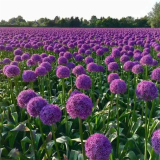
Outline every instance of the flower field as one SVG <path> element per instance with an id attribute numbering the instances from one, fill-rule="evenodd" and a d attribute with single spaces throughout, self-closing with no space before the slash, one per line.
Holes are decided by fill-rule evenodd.
<path id="1" fill-rule="evenodd" d="M 159 160 L 160 150 L 160 93 L 160 29 L 131 29 L 127 28 L 115 29 L 99 29 L 92 28 L 88 29 L 62 28 L 0 28 L 0 159 L 5 160 L 13 159 L 20 160 L 127 160 Z"/>

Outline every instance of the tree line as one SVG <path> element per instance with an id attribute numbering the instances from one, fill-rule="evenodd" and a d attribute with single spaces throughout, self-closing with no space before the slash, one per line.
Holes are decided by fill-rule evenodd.
<path id="1" fill-rule="evenodd" d="M 144 28 L 151 27 L 160 27 L 160 2 L 158 3 L 156 3 L 152 10 L 148 15 L 141 18 L 136 18 L 136 19 L 130 16 L 126 17 L 123 17 L 120 19 L 110 17 L 104 18 L 106 17 L 97 18 L 94 14 L 89 20 L 77 17 L 63 18 L 58 17 L 60 16 L 56 16 L 54 19 L 42 18 L 39 19 L 34 21 L 27 21 L 21 16 L 16 17 L 12 18 L 7 21 L 3 20 L 0 21 L 0 26 L 9 27 L 55 27 L 90 27 L 109 28 L 137 28 L 146 27 Z"/>

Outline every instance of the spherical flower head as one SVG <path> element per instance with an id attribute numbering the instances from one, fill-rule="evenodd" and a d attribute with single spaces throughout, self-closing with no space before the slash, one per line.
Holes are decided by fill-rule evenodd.
<path id="1" fill-rule="evenodd" d="M 68 62 L 70 63 L 66 63 L 68 64 L 66 65 L 70 70 L 74 68 L 75 66 L 76 65 L 72 62 Z"/>
<path id="2" fill-rule="evenodd" d="M 66 65 L 68 61 L 67 62 L 67 58 L 63 57 L 59 57 L 58 60 L 58 64 L 61 65 Z"/>
<path id="3" fill-rule="evenodd" d="M 102 49 L 98 49 L 97 51 L 96 49 L 96 54 L 99 56 L 103 56 L 104 52 Z"/>
<path id="4" fill-rule="evenodd" d="M 9 52 L 13 51 L 13 50 L 12 46 L 9 46 L 9 45 L 5 47 L 6 51 L 10 51 Z"/>
<path id="5" fill-rule="evenodd" d="M 20 62 L 21 60 L 22 62 L 21 56 L 17 55 L 14 57 L 14 61 Z"/>
<path id="6" fill-rule="evenodd" d="M 75 81 L 76 86 L 78 89 L 89 90 L 91 87 L 92 81 L 91 83 L 91 78 L 88 76 L 84 74 L 81 75 L 79 75 L 76 79 L 76 83 Z"/>
<path id="7" fill-rule="evenodd" d="M 124 63 L 123 67 L 125 71 L 131 71 L 133 66 L 134 66 L 134 63 L 132 61 L 128 61 Z"/>
<path id="8" fill-rule="evenodd" d="M 43 76 L 47 74 L 47 71 L 45 67 L 40 66 L 36 68 L 35 71 L 36 75 L 39 76 Z"/>
<path id="9" fill-rule="evenodd" d="M 48 56 L 46 53 L 42 53 L 40 56 L 42 57 L 40 58 L 44 58 Z"/>
<path id="10" fill-rule="evenodd" d="M 33 54 L 31 57 L 32 61 L 36 63 L 43 61 L 42 60 L 41 56 L 38 54 Z"/>
<path id="11" fill-rule="evenodd" d="M 13 61 L 9 64 L 12 65 L 18 66 L 18 62 L 17 61 Z"/>
<path id="12" fill-rule="evenodd" d="M 152 65 L 153 61 L 152 57 L 149 55 L 145 55 L 147 56 L 143 56 L 140 61 L 141 64 L 144 65 Z"/>
<path id="13" fill-rule="evenodd" d="M 158 53 L 157 54 L 157 58 L 160 58 L 160 52 Z"/>
<path id="14" fill-rule="evenodd" d="M 155 51 L 160 51 L 160 46 L 158 44 L 155 48 Z"/>
<path id="15" fill-rule="evenodd" d="M 8 58 L 4 58 L 3 60 L 3 64 L 10 64 L 11 60 Z"/>
<path id="16" fill-rule="evenodd" d="M 79 54 L 75 56 L 75 61 L 80 62 L 83 60 L 83 56 Z"/>
<path id="17" fill-rule="evenodd" d="M 77 90 L 73 90 L 75 91 L 71 92 L 70 97 L 71 97 L 76 94 L 83 94 L 83 93 Z"/>
<path id="18" fill-rule="evenodd" d="M 143 73 L 144 70 L 143 69 L 142 65 L 138 64 L 137 64 L 132 67 L 132 71 L 134 74 L 138 74 Z"/>
<path id="19" fill-rule="evenodd" d="M 5 46 L 4 45 L 0 45 L 0 51 L 1 51 L 5 50 Z"/>
<path id="20" fill-rule="evenodd" d="M 66 106 L 67 112 L 73 119 L 78 117 L 82 119 L 86 119 L 90 114 L 91 116 L 93 104 L 90 98 L 84 94 L 76 94 L 72 96 L 67 100 L 67 102 Z"/>
<path id="21" fill-rule="evenodd" d="M 88 64 L 87 65 L 87 71 L 92 72 L 97 72 L 98 70 L 98 65 L 96 63 L 92 62 Z"/>
<path id="22" fill-rule="evenodd" d="M 72 71 L 72 73 L 76 76 L 78 76 L 82 74 L 86 74 L 86 72 L 83 66 L 81 65 L 77 65 L 79 66 L 74 67 Z"/>
<path id="23" fill-rule="evenodd" d="M 48 46 L 47 49 L 47 51 L 53 51 L 53 47 L 52 46 Z"/>
<path id="24" fill-rule="evenodd" d="M 46 100 L 41 97 L 35 97 L 31 99 L 30 100 L 27 105 L 27 112 L 28 112 L 30 116 L 34 117 L 39 116 L 40 112 L 44 106 L 46 106 L 48 103 Z"/>
<path id="25" fill-rule="evenodd" d="M 105 64 L 107 65 L 112 62 L 114 62 L 114 58 L 110 56 L 107 56 L 105 59 Z"/>
<path id="26" fill-rule="evenodd" d="M 5 65 L 3 68 L 3 72 L 5 75 L 5 72 L 8 66 L 9 67 L 11 65 Z"/>
<path id="27" fill-rule="evenodd" d="M 86 50 L 85 53 L 86 55 L 90 55 L 91 53 L 91 51 L 90 50 Z"/>
<path id="28" fill-rule="evenodd" d="M 102 134 L 96 133 L 92 135 L 86 140 L 85 145 L 85 152 L 87 157 L 91 160 L 108 160 L 112 151 L 112 147 L 110 142 L 107 137 L 106 137 Z"/>
<path id="29" fill-rule="evenodd" d="M 122 55 L 120 59 L 121 64 L 122 63 L 126 63 L 125 62 L 129 61 L 129 56 L 125 55 Z"/>
<path id="30" fill-rule="evenodd" d="M 70 77 L 70 71 L 68 67 L 64 66 L 59 66 L 56 72 L 56 76 L 59 78 L 66 78 Z"/>
<path id="31" fill-rule="evenodd" d="M 20 70 L 18 66 L 13 65 L 9 65 L 5 70 L 4 74 L 8 77 L 14 77 L 20 74 Z"/>
<path id="32" fill-rule="evenodd" d="M 72 58 L 72 54 L 69 52 L 65 52 L 64 55 L 65 58 L 69 60 L 70 59 Z"/>
<path id="33" fill-rule="evenodd" d="M 30 54 L 28 53 L 24 53 L 21 57 L 22 60 L 28 60 L 30 58 Z"/>
<path id="34" fill-rule="evenodd" d="M 119 68 L 118 63 L 116 62 L 112 62 L 108 64 L 108 71 L 117 71 Z"/>
<path id="35" fill-rule="evenodd" d="M 103 66 L 102 65 L 98 65 L 97 73 L 98 72 L 104 72 L 105 70 Z"/>
<path id="36" fill-rule="evenodd" d="M 51 125 L 56 123 L 57 122 L 61 120 L 62 113 L 60 109 L 57 105 L 49 104 L 45 106 L 44 106 L 41 111 L 40 114 L 40 118 L 43 123 L 43 124 L 47 125 Z"/>
<path id="37" fill-rule="evenodd" d="M 156 81 L 160 82 L 160 68 L 157 68 L 153 70 L 151 74 L 151 79 Z"/>
<path id="38" fill-rule="evenodd" d="M 158 95 L 158 90 L 156 86 L 153 82 L 144 80 L 145 81 L 140 82 L 137 86 L 136 91 L 137 98 L 141 99 L 145 101 L 151 101 L 155 99 Z"/>
<path id="39" fill-rule="evenodd" d="M 119 79 L 119 75 L 116 73 L 110 73 L 108 76 L 107 81 L 108 79 L 108 83 L 111 83 L 113 80 L 118 79 Z"/>
<path id="40" fill-rule="evenodd" d="M 152 65 L 155 66 L 159 65 L 158 64 L 158 61 L 154 59 L 153 60 Z"/>
<path id="41" fill-rule="evenodd" d="M 19 48 L 15 50 L 14 51 L 14 55 L 22 55 L 23 53 L 23 51 Z"/>
<path id="42" fill-rule="evenodd" d="M 152 146 L 155 152 L 159 155 L 160 155 L 160 129 L 159 129 L 154 132 L 153 133 L 151 140 Z"/>
<path id="43" fill-rule="evenodd" d="M 33 60 L 32 62 L 32 59 L 28 59 L 26 63 L 28 67 L 29 66 L 32 66 L 36 64 Z"/>
<path id="44" fill-rule="evenodd" d="M 45 67 L 48 73 L 49 72 L 52 70 L 52 67 L 50 63 L 48 62 L 43 62 L 39 65 L 42 67 Z"/>
<path id="45" fill-rule="evenodd" d="M 32 82 L 30 81 L 34 82 L 35 81 L 37 77 L 34 71 L 30 70 L 25 70 L 24 72 L 23 70 L 22 78 L 24 82 Z"/>
<path id="46" fill-rule="evenodd" d="M 55 62 L 56 60 L 56 59 L 53 55 L 49 55 L 48 58 L 50 59 L 51 63 Z"/>
<path id="47" fill-rule="evenodd" d="M 30 100 L 31 99 L 37 96 L 37 95 L 33 90 L 29 89 L 27 90 L 21 91 L 18 96 L 17 98 L 17 102 L 19 106 L 19 107 L 26 108 L 28 103 Z"/>
<path id="48" fill-rule="evenodd" d="M 85 49 L 83 48 L 79 48 L 78 53 L 80 54 L 84 54 L 85 53 Z"/>
<path id="49" fill-rule="evenodd" d="M 112 52 L 113 59 L 114 58 L 119 58 L 120 56 L 120 51 L 118 49 L 114 49 Z"/>
<path id="50" fill-rule="evenodd" d="M 87 56 L 89 57 L 86 57 L 84 61 L 85 61 L 85 64 L 88 64 L 95 61 L 94 60 L 91 56 Z"/>
<path id="51" fill-rule="evenodd" d="M 51 65 L 51 61 L 49 57 L 46 57 L 42 59 L 42 62 L 49 62 Z"/>
<path id="52" fill-rule="evenodd" d="M 126 92 L 127 88 L 125 81 L 124 81 L 120 79 L 117 79 L 113 80 L 110 84 L 110 91 L 115 94 L 124 94 Z"/>
<path id="53" fill-rule="evenodd" d="M 133 57 L 135 61 L 140 61 L 140 60 L 142 57 L 143 56 L 139 53 L 135 53 Z"/>

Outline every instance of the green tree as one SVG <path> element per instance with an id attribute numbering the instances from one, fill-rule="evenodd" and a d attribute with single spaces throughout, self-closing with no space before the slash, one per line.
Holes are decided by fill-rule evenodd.
<path id="1" fill-rule="evenodd" d="M 154 7 L 153 7 L 151 12 L 148 14 L 149 18 L 149 25 L 150 23 L 151 27 L 156 28 L 160 27 L 160 2 L 158 3 L 156 3 Z"/>

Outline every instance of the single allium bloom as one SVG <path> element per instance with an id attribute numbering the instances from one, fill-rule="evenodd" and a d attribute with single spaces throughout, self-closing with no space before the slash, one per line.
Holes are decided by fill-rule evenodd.
<path id="1" fill-rule="evenodd" d="M 17 61 L 13 61 L 9 64 L 12 65 L 18 66 L 18 62 Z"/>
<path id="2" fill-rule="evenodd" d="M 68 61 L 67 62 L 67 58 L 63 57 L 59 57 L 58 60 L 58 64 L 61 65 L 66 65 Z"/>
<path id="3" fill-rule="evenodd" d="M 40 56 L 42 57 L 40 58 L 44 58 L 48 56 L 46 53 L 42 53 Z"/>
<path id="4" fill-rule="evenodd" d="M 23 52 L 20 48 L 16 48 L 18 49 L 14 50 L 14 55 L 22 55 L 23 53 Z"/>
<path id="5" fill-rule="evenodd" d="M 41 56 L 38 54 L 33 54 L 31 57 L 32 61 L 36 63 L 43 61 L 42 60 Z"/>
<path id="6" fill-rule="evenodd" d="M 144 65 L 152 65 L 153 61 L 152 57 L 149 55 L 145 55 L 147 56 L 143 56 L 140 61 L 141 64 Z"/>
<path id="7" fill-rule="evenodd" d="M 68 78 L 70 75 L 70 71 L 68 67 L 64 66 L 59 66 L 56 71 L 56 76 L 59 78 Z"/>
<path id="8" fill-rule="evenodd" d="M 39 66 L 41 67 L 37 67 L 35 70 L 36 75 L 39 76 L 43 76 L 47 74 L 47 71 L 45 67 Z"/>
<path id="9" fill-rule="evenodd" d="M 52 63 L 49 57 L 44 57 L 42 60 L 42 62 L 49 62 L 51 64 Z"/>
<path id="10" fill-rule="evenodd" d="M 112 62 L 108 64 L 108 71 L 117 71 L 119 68 L 118 63 L 116 62 Z"/>
<path id="11" fill-rule="evenodd" d="M 18 96 L 17 98 L 17 102 L 20 107 L 25 108 L 26 108 L 28 103 L 30 100 L 31 99 L 37 96 L 37 95 L 33 90 L 29 89 L 27 90 L 21 91 Z"/>
<path id="12" fill-rule="evenodd" d="M 139 53 L 135 53 L 133 56 L 134 60 L 136 61 L 140 61 L 140 60 L 142 57 L 143 56 Z"/>
<path id="13" fill-rule="evenodd" d="M 107 56 L 105 59 L 105 64 L 107 65 L 112 62 L 114 62 L 114 58 L 110 56 Z"/>
<path id="14" fill-rule="evenodd" d="M 109 74 L 107 79 L 110 84 L 113 80 L 118 79 L 119 79 L 119 75 L 116 73 L 111 73 Z"/>
<path id="15" fill-rule="evenodd" d="M 158 95 L 158 89 L 154 83 L 150 81 L 145 81 L 145 80 L 141 82 L 137 85 L 136 92 L 137 98 L 141 99 L 145 101 L 151 101 L 155 99 Z"/>
<path id="16" fill-rule="evenodd" d="M 44 106 L 46 106 L 48 103 L 46 100 L 41 97 L 35 97 L 31 99 L 30 100 L 27 105 L 27 112 L 28 112 L 30 116 L 34 117 L 39 116 L 40 112 Z"/>
<path id="17" fill-rule="evenodd" d="M 8 77 L 14 77 L 20 74 L 20 70 L 18 66 L 12 65 L 8 65 L 10 66 L 6 67 L 4 74 Z"/>
<path id="18" fill-rule="evenodd" d="M 83 56 L 79 54 L 75 56 L 75 61 L 80 62 L 83 60 Z"/>
<path id="19" fill-rule="evenodd" d="M 98 65 L 97 72 L 104 72 L 105 70 L 103 66 L 102 65 Z"/>
<path id="20" fill-rule="evenodd" d="M 156 81 L 160 82 L 160 68 L 157 68 L 153 70 L 151 74 L 151 79 Z"/>
<path id="21" fill-rule="evenodd" d="M 28 53 L 24 53 L 21 57 L 22 60 L 28 60 L 30 58 L 30 54 Z"/>
<path id="22" fill-rule="evenodd" d="M 49 104 L 45 106 L 44 106 L 41 111 L 40 114 L 40 118 L 43 123 L 43 124 L 47 125 L 51 125 L 56 123 L 57 122 L 61 120 L 62 113 L 60 109 L 57 105 Z"/>
<path id="23" fill-rule="evenodd" d="M 65 58 L 69 60 L 70 59 L 72 58 L 72 54 L 69 52 L 65 52 L 64 55 Z"/>
<path id="24" fill-rule="evenodd" d="M 129 56 L 125 55 L 123 55 L 122 57 L 121 55 L 120 61 L 121 63 L 125 63 L 125 62 L 129 61 Z"/>
<path id="25" fill-rule="evenodd" d="M 15 61 L 19 62 L 22 61 L 21 56 L 20 55 L 16 55 L 14 58 L 14 62 Z"/>
<path id="26" fill-rule="evenodd" d="M 134 66 L 134 63 L 132 61 L 128 61 L 124 63 L 123 67 L 125 71 L 131 71 L 133 66 Z"/>
<path id="27" fill-rule="evenodd" d="M 91 56 L 87 56 L 89 57 L 86 57 L 84 61 L 85 61 L 85 64 L 88 64 L 95 61 L 94 60 Z"/>
<path id="28" fill-rule="evenodd" d="M 24 72 L 23 70 L 22 78 L 24 82 L 28 82 L 35 81 L 37 77 L 34 71 L 30 70 L 25 70 Z"/>
<path id="29" fill-rule="evenodd" d="M 77 88 L 80 89 L 89 90 L 91 87 L 92 82 L 91 81 L 90 77 L 84 74 L 80 75 L 79 75 L 76 79 L 75 83 Z"/>
<path id="30" fill-rule="evenodd" d="M 102 134 L 96 133 L 92 135 L 86 140 L 85 145 L 85 152 L 87 156 L 90 160 L 108 160 L 112 151 L 112 147 L 110 142 L 107 137 Z"/>
<path id="31" fill-rule="evenodd" d="M 120 51 L 118 49 L 114 49 L 111 54 L 113 58 L 119 58 L 120 56 Z"/>
<path id="32" fill-rule="evenodd" d="M 53 55 L 49 55 L 48 58 L 50 59 L 51 63 L 55 62 L 56 60 L 56 59 Z"/>
<path id="33" fill-rule="evenodd" d="M 87 71 L 92 72 L 97 72 L 98 70 L 98 65 L 96 63 L 92 62 L 88 64 L 87 65 Z"/>
<path id="34" fill-rule="evenodd" d="M 78 117 L 82 119 L 86 119 L 90 114 L 91 116 L 93 104 L 91 100 L 87 95 L 83 94 L 76 94 L 72 96 L 67 100 L 67 102 L 66 106 L 67 112 L 73 119 Z"/>
<path id="35" fill-rule="evenodd" d="M 71 92 L 70 97 L 71 97 L 76 94 L 83 94 L 83 93 L 77 90 L 73 90 L 75 91 Z"/>
<path id="36" fill-rule="evenodd" d="M 96 49 L 96 54 L 99 56 L 103 56 L 104 52 L 102 49 L 98 49 L 97 51 Z"/>
<path id="37" fill-rule="evenodd" d="M 153 60 L 152 65 L 155 66 L 159 65 L 158 64 L 158 61 L 154 59 Z"/>
<path id="38" fill-rule="evenodd" d="M 3 64 L 10 64 L 11 60 L 8 58 L 4 58 L 3 60 Z"/>
<path id="39" fill-rule="evenodd" d="M 71 70 L 72 69 L 76 66 L 75 65 L 73 62 L 68 62 L 66 66 Z"/>
<path id="40" fill-rule="evenodd" d="M 72 73 L 76 76 L 78 76 L 82 74 L 86 74 L 86 72 L 83 66 L 81 65 L 77 65 L 79 66 L 74 67 L 72 71 Z"/>
<path id="41" fill-rule="evenodd" d="M 115 94 L 124 94 L 126 92 L 127 88 L 125 81 L 124 81 L 120 79 L 117 79 L 113 80 L 110 84 L 110 91 Z"/>
<path id="42" fill-rule="evenodd" d="M 29 59 L 28 59 L 26 63 L 28 67 L 29 66 L 32 66 L 36 64 L 33 60 Z"/>
<path id="43" fill-rule="evenodd" d="M 48 73 L 49 72 L 52 70 L 52 67 L 50 63 L 48 62 L 43 62 L 39 65 L 42 67 L 45 67 Z"/>
<path id="44" fill-rule="evenodd" d="M 138 64 L 137 64 L 132 67 L 132 71 L 134 74 L 138 74 L 143 73 L 144 70 L 143 69 L 142 65 Z"/>
<path id="45" fill-rule="evenodd" d="M 152 146 L 155 152 L 159 155 L 160 155 L 160 129 L 159 129 L 154 132 L 153 133 L 151 140 Z"/>

